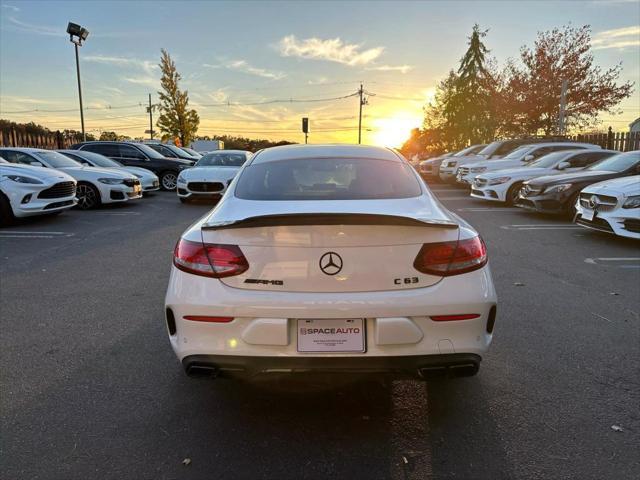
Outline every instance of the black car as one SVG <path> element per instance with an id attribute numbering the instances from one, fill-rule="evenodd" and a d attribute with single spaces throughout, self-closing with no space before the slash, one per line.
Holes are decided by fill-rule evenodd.
<path id="1" fill-rule="evenodd" d="M 181 149 L 174 145 L 169 144 L 153 143 L 147 143 L 143 144 L 146 145 L 162 155 L 167 158 L 177 158 L 196 162 L 200 157 L 196 157 Z"/>
<path id="2" fill-rule="evenodd" d="M 598 182 L 621 177 L 640 174 L 640 151 L 632 151 L 615 155 L 598 162 L 582 170 L 568 174 L 545 176 L 526 181 L 520 191 L 516 205 L 529 210 L 545 213 L 575 215 L 575 206 L 580 192 L 584 187 Z"/>
<path id="3" fill-rule="evenodd" d="M 157 175 L 160 180 L 160 185 L 163 190 L 175 190 L 177 183 L 177 178 L 180 171 L 195 164 L 194 160 L 187 160 L 175 158 L 166 158 L 143 143 L 129 142 L 97 141 L 76 144 L 69 147 L 72 149 L 94 152 L 115 160 L 124 165 L 144 168 L 152 171 Z"/>

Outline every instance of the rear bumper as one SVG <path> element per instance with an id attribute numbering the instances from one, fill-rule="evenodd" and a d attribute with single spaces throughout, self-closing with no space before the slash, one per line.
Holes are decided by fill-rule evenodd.
<path id="1" fill-rule="evenodd" d="M 183 358 L 182 363 L 186 374 L 193 377 L 205 377 L 214 378 L 218 376 L 241 377 L 251 377 L 264 374 L 332 373 L 361 374 L 386 374 L 407 375 L 421 378 L 444 377 L 471 376 L 477 373 L 482 358 L 475 354 L 445 354 L 443 355 L 419 355 L 388 357 L 370 357 L 362 356 L 340 357 L 285 357 L 206 355 L 194 355 Z"/>

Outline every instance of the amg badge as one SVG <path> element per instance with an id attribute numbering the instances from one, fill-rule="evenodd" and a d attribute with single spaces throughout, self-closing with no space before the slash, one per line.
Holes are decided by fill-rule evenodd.
<path id="1" fill-rule="evenodd" d="M 281 280 L 275 280 L 253 279 L 246 279 L 245 278 L 244 283 L 251 284 L 272 285 L 276 285 L 281 286 L 285 283 Z"/>

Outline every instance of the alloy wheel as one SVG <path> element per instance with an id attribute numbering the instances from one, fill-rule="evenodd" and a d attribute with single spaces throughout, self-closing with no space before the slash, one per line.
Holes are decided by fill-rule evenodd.
<path id="1" fill-rule="evenodd" d="M 90 209 L 96 206 L 98 202 L 97 196 L 96 192 L 92 186 L 81 184 L 77 186 L 76 196 L 78 200 L 78 208 L 85 210 Z"/>
<path id="2" fill-rule="evenodd" d="M 177 176 L 173 173 L 165 173 L 162 177 L 161 181 L 162 183 L 163 188 L 167 190 L 173 190 L 176 188 L 177 180 Z"/>

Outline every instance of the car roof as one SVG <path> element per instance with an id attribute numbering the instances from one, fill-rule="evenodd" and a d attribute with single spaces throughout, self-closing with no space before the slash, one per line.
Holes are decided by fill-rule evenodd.
<path id="1" fill-rule="evenodd" d="M 538 148 L 550 146 L 589 146 L 600 147 L 597 145 L 585 142 L 542 142 L 544 143 L 525 144 L 520 147 L 533 147 Z"/>
<path id="2" fill-rule="evenodd" d="M 217 150 L 205 153 L 208 155 L 212 154 L 225 153 L 240 153 L 251 154 L 251 152 L 249 151 L 234 149 L 224 149 L 220 150 Z"/>
<path id="3" fill-rule="evenodd" d="M 29 147 L 0 147 L 0 151 L 4 150 L 8 150 L 19 151 L 27 153 L 32 153 L 45 152 L 54 151 L 56 150 L 51 150 L 39 148 Z"/>
<path id="4" fill-rule="evenodd" d="M 273 161 L 296 159 L 331 158 L 362 158 L 386 160 L 399 162 L 404 160 L 399 155 L 392 150 L 387 148 L 361 145 L 335 144 L 301 145 L 290 145 L 273 147 L 262 150 L 253 157 L 252 163 L 261 163 Z"/>

